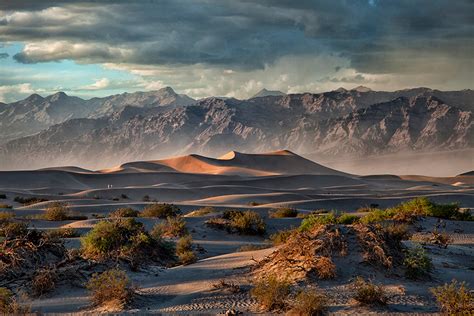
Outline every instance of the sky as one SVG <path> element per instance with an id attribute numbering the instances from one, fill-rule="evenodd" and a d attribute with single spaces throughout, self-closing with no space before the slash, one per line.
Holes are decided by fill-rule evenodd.
<path id="1" fill-rule="evenodd" d="M 377 90 L 394 90 L 421 86 L 444 90 L 474 89 L 474 0 L 198 0 L 89 1 L 59 0 L 0 0 L 0 102 L 10 102 L 24 98 L 33 93 L 47 95 L 60 91 L 86 98 L 126 92 L 154 90 L 167 86 L 195 98 L 214 96 L 247 98 L 264 88 L 290 93 L 327 91 L 343 87 L 348 89 L 361 85 Z"/>

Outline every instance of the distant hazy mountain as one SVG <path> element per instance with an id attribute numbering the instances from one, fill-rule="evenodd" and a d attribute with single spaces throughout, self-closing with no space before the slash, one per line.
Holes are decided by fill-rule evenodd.
<path id="1" fill-rule="evenodd" d="M 286 94 L 282 92 L 277 90 L 268 90 L 264 88 L 265 89 L 260 90 L 258 93 L 251 97 L 254 98 L 260 97 L 273 96 L 282 96 Z"/>
<path id="2" fill-rule="evenodd" d="M 211 155 L 223 154 L 231 149 L 246 152 L 265 152 L 285 148 L 300 153 L 310 153 L 325 157 L 341 157 L 377 155 L 402 151 L 429 151 L 474 148 L 473 106 L 472 91 L 444 92 L 422 88 L 392 92 L 333 91 L 319 94 L 297 94 L 254 98 L 246 100 L 207 98 L 185 107 L 146 107 L 126 106 L 110 115 L 94 118 L 71 119 L 53 126 L 35 135 L 14 140 L 0 147 L 0 169 L 61 165 L 79 165 L 93 168 L 107 166 L 129 161 L 155 159 L 162 157 L 192 153 Z M 443 100 L 444 95 L 450 102 Z"/>
<path id="3" fill-rule="evenodd" d="M 61 123 L 70 119 L 91 117 L 95 118 L 111 114 L 127 106 L 131 106 L 148 108 L 152 107 L 163 106 L 173 107 L 192 104 L 194 100 L 184 95 L 178 95 L 170 88 L 164 88 L 157 91 L 128 93 L 119 94 L 103 98 L 95 98 L 87 100 L 67 95 L 62 91 L 44 98 L 37 94 L 34 94 L 23 100 L 8 104 L 0 104 L 0 144 L 12 139 L 34 134 L 55 124 Z"/>

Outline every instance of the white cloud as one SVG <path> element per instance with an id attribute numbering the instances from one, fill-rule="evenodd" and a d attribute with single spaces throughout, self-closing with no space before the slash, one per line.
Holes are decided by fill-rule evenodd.
<path id="1" fill-rule="evenodd" d="M 102 79 L 97 79 L 93 84 L 81 87 L 80 90 L 99 90 L 107 88 L 110 86 L 110 80 L 107 78 L 100 78 Z"/>
<path id="2" fill-rule="evenodd" d="M 29 95 L 35 92 L 40 92 L 33 89 L 30 83 L 24 83 L 20 84 L 3 86 L 0 86 L 0 102 L 4 102 L 6 103 L 20 99 Z"/>

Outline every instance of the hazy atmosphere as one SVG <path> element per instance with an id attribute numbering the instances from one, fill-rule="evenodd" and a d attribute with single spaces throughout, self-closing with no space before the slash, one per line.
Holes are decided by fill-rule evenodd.
<path id="1" fill-rule="evenodd" d="M 474 315 L 474 2 L 470 0 L 153 0 L 134 1 L 108 0 L 0 0 L 0 315 L 319 315 Z"/>

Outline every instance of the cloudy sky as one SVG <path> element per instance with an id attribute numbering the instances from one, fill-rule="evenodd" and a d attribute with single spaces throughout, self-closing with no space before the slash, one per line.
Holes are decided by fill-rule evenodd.
<path id="1" fill-rule="evenodd" d="M 393 90 L 417 86 L 426 86 L 445 90 L 474 88 L 474 0 L 199 0 L 89 1 L 57 0 L 0 0 L 0 101 L 9 102 L 36 92 L 45 95 L 61 90 L 69 94 L 87 97 L 107 95 L 126 91 L 149 90 L 170 86 L 179 92 L 198 98 L 212 95 L 245 98 L 263 88 L 280 90 L 284 92 L 320 92 L 340 87 L 351 88 L 362 84 L 373 89 Z"/>

